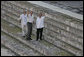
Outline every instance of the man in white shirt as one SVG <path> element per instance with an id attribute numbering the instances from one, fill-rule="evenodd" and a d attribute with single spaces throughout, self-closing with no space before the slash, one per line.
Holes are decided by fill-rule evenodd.
<path id="1" fill-rule="evenodd" d="M 25 11 L 24 9 L 23 14 L 20 15 L 19 21 L 21 21 L 22 31 L 22 35 L 24 38 L 27 31 L 27 18 L 26 9 Z"/>
<path id="2" fill-rule="evenodd" d="M 36 23 L 37 33 L 37 37 L 36 42 L 39 38 L 39 36 L 41 41 L 42 39 L 42 34 L 44 26 L 44 21 L 45 15 L 41 15 L 43 14 L 41 12 L 37 18 Z"/>
<path id="3" fill-rule="evenodd" d="M 31 38 L 32 30 L 32 26 L 34 18 L 32 9 L 29 13 L 29 11 L 27 11 L 27 23 L 28 31 L 26 36 L 27 40 L 33 40 Z"/>

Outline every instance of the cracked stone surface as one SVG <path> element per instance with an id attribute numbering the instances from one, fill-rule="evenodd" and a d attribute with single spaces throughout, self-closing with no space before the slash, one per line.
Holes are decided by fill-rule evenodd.
<path id="1" fill-rule="evenodd" d="M 14 56 L 16 55 L 9 50 L 5 48 L 2 48 L 1 46 L 1 56 Z"/>
<path id="2" fill-rule="evenodd" d="M 76 13 L 84 15 L 83 14 L 83 1 L 42 1 L 50 4 L 51 4 L 55 6 L 57 6 L 64 9 L 71 11 Z"/>

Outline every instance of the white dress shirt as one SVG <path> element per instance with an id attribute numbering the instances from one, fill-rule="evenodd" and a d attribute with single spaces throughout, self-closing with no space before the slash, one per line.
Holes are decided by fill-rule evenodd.
<path id="1" fill-rule="evenodd" d="M 27 17 L 27 22 L 33 23 L 34 18 L 33 14 L 31 17 L 30 13 Z"/>
<path id="2" fill-rule="evenodd" d="M 37 16 L 36 24 L 36 28 L 43 28 L 44 26 L 44 20 L 45 16 L 40 17 L 42 18 L 38 17 Z"/>
<path id="3" fill-rule="evenodd" d="M 25 14 L 22 14 L 20 15 L 21 23 L 22 24 L 26 25 L 27 21 L 27 14 L 23 15 Z"/>

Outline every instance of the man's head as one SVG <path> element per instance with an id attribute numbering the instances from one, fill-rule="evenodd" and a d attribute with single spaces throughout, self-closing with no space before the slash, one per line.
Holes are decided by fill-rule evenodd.
<path id="1" fill-rule="evenodd" d="M 41 19 L 42 14 L 40 11 L 39 16 Z"/>
<path id="2" fill-rule="evenodd" d="M 30 8 L 30 14 L 33 14 L 33 8 Z"/>
<path id="3" fill-rule="evenodd" d="M 30 11 L 30 14 L 33 14 L 33 11 Z"/>
<path id="4" fill-rule="evenodd" d="M 23 9 L 23 14 L 26 14 L 26 9 Z"/>

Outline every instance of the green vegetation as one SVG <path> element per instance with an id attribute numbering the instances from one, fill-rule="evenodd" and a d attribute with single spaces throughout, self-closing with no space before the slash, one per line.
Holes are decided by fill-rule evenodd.
<path id="1" fill-rule="evenodd" d="M 1 27 L 2 27 L 8 31 L 8 32 L 15 33 L 21 32 L 21 29 L 15 26 L 14 26 L 10 28 L 9 24 L 11 23 L 6 22 L 6 21 L 1 19 Z"/>

